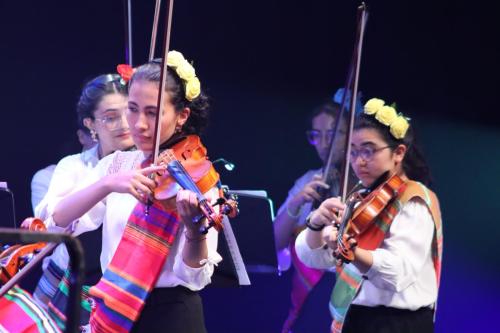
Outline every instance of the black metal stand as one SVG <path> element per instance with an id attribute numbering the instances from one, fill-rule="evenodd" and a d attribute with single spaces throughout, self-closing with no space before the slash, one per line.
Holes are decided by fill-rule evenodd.
<path id="1" fill-rule="evenodd" d="M 36 232 L 24 230 L 16 230 L 5 228 L 0 228 L 0 241 L 11 243 L 32 243 L 45 242 L 50 243 L 38 254 L 33 259 L 29 264 L 22 269 L 0 289 L 0 298 L 24 277 L 28 274 L 30 270 L 46 256 L 51 253 L 58 243 L 64 243 L 68 250 L 71 270 L 69 278 L 69 288 L 68 303 L 66 311 L 66 316 L 67 320 L 66 325 L 65 332 L 69 332 L 74 333 L 78 332 L 80 316 L 81 288 L 83 283 L 84 261 L 82 247 L 79 240 L 68 234 L 44 232 Z"/>

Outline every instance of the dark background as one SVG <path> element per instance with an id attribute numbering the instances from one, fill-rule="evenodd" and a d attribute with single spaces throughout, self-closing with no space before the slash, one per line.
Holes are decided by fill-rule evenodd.
<path id="1" fill-rule="evenodd" d="M 398 104 L 398 108 L 413 119 L 434 175 L 434 189 L 441 199 L 445 238 L 444 267 L 436 329 L 441 332 L 480 331 L 492 323 L 500 308 L 498 304 L 500 271 L 498 254 L 499 220 L 496 212 L 500 181 L 500 118 L 496 107 L 498 46 L 497 18 L 492 8 L 470 1 L 439 2 L 435 1 L 368 1 L 371 11 L 366 32 L 361 72 L 360 89 L 366 99 L 376 96 Z M 224 182 L 234 189 L 266 189 L 277 206 L 283 201 L 294 180 L 308 169 L 319 166 L 319 161 L 304 138 L 307 114 L 344 83 L 353 44 L 356 1 L 311 1 L 307 2 L 276 0 L 234 1 L 205 1 L 183 0 L 175 3 L 171 46 L 192 59 L 203 87 L 212 98 L 211 125 L 204 139 L 212 158 L 224 157 L 237 165 L 232 173 L 222 172 Z M 30 180 L 36 171 L 79 149 L 76 139 L 75 106 L 83 82 L 101 73 L 113 72 L 116 64 L 125 62 L 123 6 L 121 1 L 41 1 L 9 2 L 0 0 L 0 141 L 3 146 L 0 181 L 7 181 L 16 198 L 16 213 L 20 219 L 30 215 Z M 209 295 L 206 300 L 209 330 L 215 332 L 277 332 L 286 314 L 288 278 L 257 276 L 254 289 L 223 291 L 227 301 L 223 302 Z M 133 60 L 136 65 L 145 61 L 148 54 L 154 2 L 133 0 Z M 248 300 L 231 307 L 231 296 Z M 216 320 L 210 315 L 219 312 L 229 315 Z M 253 234 L 257 247 L 259 234 Z M 311 331 L 316 331 L 312 316 Z"/>

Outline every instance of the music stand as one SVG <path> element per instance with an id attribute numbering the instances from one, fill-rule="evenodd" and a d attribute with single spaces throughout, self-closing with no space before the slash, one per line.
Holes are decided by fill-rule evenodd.
<path id="1" fill-rule="evenodd" d="M 15 211 L 14 196 L 12 192 L 8 188 L 7 182 L 0 182 L 0 227 L 9 228 L 16 228 L 16 220 Z"/>
<path id="2" fill-rule="evenodd" d="M 231 226 L 235 235 L 242 258 L 245 264 L 246 270 L 250 273 L 274 273 L 278 274 L 278 263 L 276 254 L 273 225 L 274 215 L 274 208 L 272 200 L 268 197 L 267 192 L 263 190 L 227 190 L 228 194 L 236 194 L 238 198 L 240 213 L 236 218 L 232 219 Z M 218 251 L 224 259 L 216 268 L 213 276 L 211 286 L 218 287 L 234 287 L 239 286 L 238 279 L 233 262 L 230 258 L 228 246 L 224 237 L 220 236 L 219 241 Z"/>

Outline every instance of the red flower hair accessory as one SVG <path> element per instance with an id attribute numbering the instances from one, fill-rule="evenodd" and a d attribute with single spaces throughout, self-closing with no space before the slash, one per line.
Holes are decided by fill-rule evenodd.
<path id="1" fill-rule="evenodd" d="M 121 77 L 122 82 L 125 84 L 130 80 L 134 72 L 134 68 L 127 64 L 120 64 L 118 65 L 117 66 L 117 71 L 118 73 Z"/>

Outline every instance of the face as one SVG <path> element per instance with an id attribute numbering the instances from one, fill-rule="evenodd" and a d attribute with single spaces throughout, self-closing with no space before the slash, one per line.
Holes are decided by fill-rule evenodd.
<path id="1" fill-rule="evenodd" d="M 321 160 L 325 163 L 328 158 L 330 144 L 333 136 L 334 127 L 335 123 L 334 118 L 330 115 L 325 113 L 321 113 L 312 119 L 312 129 L 308 133 L 308 137 L 310 142 L 315 148 Z"/>
<path id="2" fill-rule="evenodd" d="M 369 187 L 385 172 L 390 171 L 390 174 L 396 173 L 401 175 L 402 171 L 402 163 L 406 150 L 406 146 L 402 145 L 395 147 L 389 147 L 377 130 L 369 128 L 354 130 L 352 137 L 351 146 L 351 165 L 356 175 L 360 180 L 364 186 Z"/>
<path id="3" fill-rule="evenodd" d="M 88 127 L 94 130 L 97 134 L 102 154 L 104 156 L 116 150 L 122 150 L 131 147 L 133 143 L 125 116 L 127 108 L 127 97 L 118 93 L 104 95 L 94 112 L 94 120 L 87 118 L 84 123 Z"/>
<path id="4" fill-rule="evenodd" d="M 129 99 L 128 104 L 127 119 L 131 129 L 133 139 L 136 146 L 140 150 L 149 152 L 153 150 L 153 143 L 156 117 L 158 112 L 157 107 L 157 102 L 159 90 L 159 84 L 154 82 L 141 80 L 134 81 L 129 90 Z M 161 124 L 160 142 L 162 143 L 168 140 L 174 134 L 176 127 L 181 127 L 187 121 L 190 111 L 186 108 L 180 112 L 175 112 L 174 106 L 170 101 L 170 97 L 168 93 L 164 101 L 164 112 L 162 116 Z"/>

